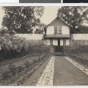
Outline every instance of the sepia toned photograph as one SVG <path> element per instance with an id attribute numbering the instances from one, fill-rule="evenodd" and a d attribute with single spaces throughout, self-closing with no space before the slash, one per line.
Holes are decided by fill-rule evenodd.
<path id="1" fill-rule="evenodd" d="M 61 0 L 19 0 L 19 3 L 61 3 Z"/>
<path id="2" fill-rule="evenodd" d="M 88 85 L 88 6 L 0 6 L 0 14 L 1 12 L 0 19 L 0 86 L 79 86 Z"/>

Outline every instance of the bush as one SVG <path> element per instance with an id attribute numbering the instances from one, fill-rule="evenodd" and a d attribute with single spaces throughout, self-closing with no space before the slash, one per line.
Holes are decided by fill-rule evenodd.
<path id="1" fill-rule="evenodd" d="M 26 55 L 35 53 L 36 54 L 40 54 L 50 52 L 50 47 L 47 46 L 40 43 L 29 43 L 31 42 L 25 39 L 26 38 L 21 38 L 16 36 L 12 36 L 8 34 L 5 34 L 3 38 L 2 36 L 0 39 L 1 41 L 0 42 L 1 44 L 0 57 L 2 57 L 6 59 L 8 59 L 21 56 L 25 56 Z"/>
<path id="2" fill-rule="evenodd" d="M 30 45 L 28 43 L 24 38 L 20 38 L 15 36 L 5 35 L 5 36 L 1 38 L 1 51 L 0 52 L 3 57 L 8 58 L 12 57 L 17 56 L 23 52 L 23 51 L 27 51 L 28 50 Z"/>

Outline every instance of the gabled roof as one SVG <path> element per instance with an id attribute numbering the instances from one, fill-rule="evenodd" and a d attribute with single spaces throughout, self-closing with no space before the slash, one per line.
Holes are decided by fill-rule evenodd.
<path id="1" fill-rule="evenodd" d="M 51 23 L 46 26 L 47 27 L 53 24 L 56 20 L 60 20 L 61 21 L 66 25 L 70 27 L 73 27 L 71 25 L 66 22 L 59 16 L 57 16 Z"/>

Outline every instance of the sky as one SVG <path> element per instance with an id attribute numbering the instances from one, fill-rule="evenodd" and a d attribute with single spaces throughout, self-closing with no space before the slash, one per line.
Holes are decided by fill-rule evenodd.
<path id="1" fill-rule="evenodd" d="M 41 20 L 41 22 L 46 24 L 46 25 L 50 23 L 54 18 L 55 20 L 56 15 L 57 17 L 57 12 L 59 8 L 60 8 L 62 7 L 55 6 L 51 7 L 53 6 L 44 6 L 44 13 L 40 20 Z M 0 9 L 0 29 L 2 26 L 2 21 L 3 17 L 5 14 L 3 9 L 2 8 L 1 6 Z"/>
<path id="2" fill-rule="evenodd" d="M 2 20 L 4 15 L 5 15 L 4 11 L 0 5 L 0 29 L 2 26 Z"/>
<path id="3" fill-rule="evenodd" d="M 62 8 L 58 6 L 48 6 L 44 7 L 44 10 L 45 8 L 44 13 L 41 19 L 41 23 L 42 22 L 46 24 L 52 23 L 51 22 L 52 20 L 56 18 L 57 14 L 59 8 Z"/>

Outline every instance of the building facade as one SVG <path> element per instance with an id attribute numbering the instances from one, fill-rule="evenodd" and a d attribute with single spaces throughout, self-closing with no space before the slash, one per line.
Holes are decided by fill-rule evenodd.
<path id="1" fill-rule="evenodd" d="M 63 46 L 61 47 L 65 46 L 69 46 L 70 44 L 70 25 L 69 25 L 63 21 L 60 17 L 56 17 L 50 24 L 45 27 L 44 32 L 45 30 L 45 34 L 44 38 L 46 42 L 47 45 L 51 45 L 60 47 Z"/>

